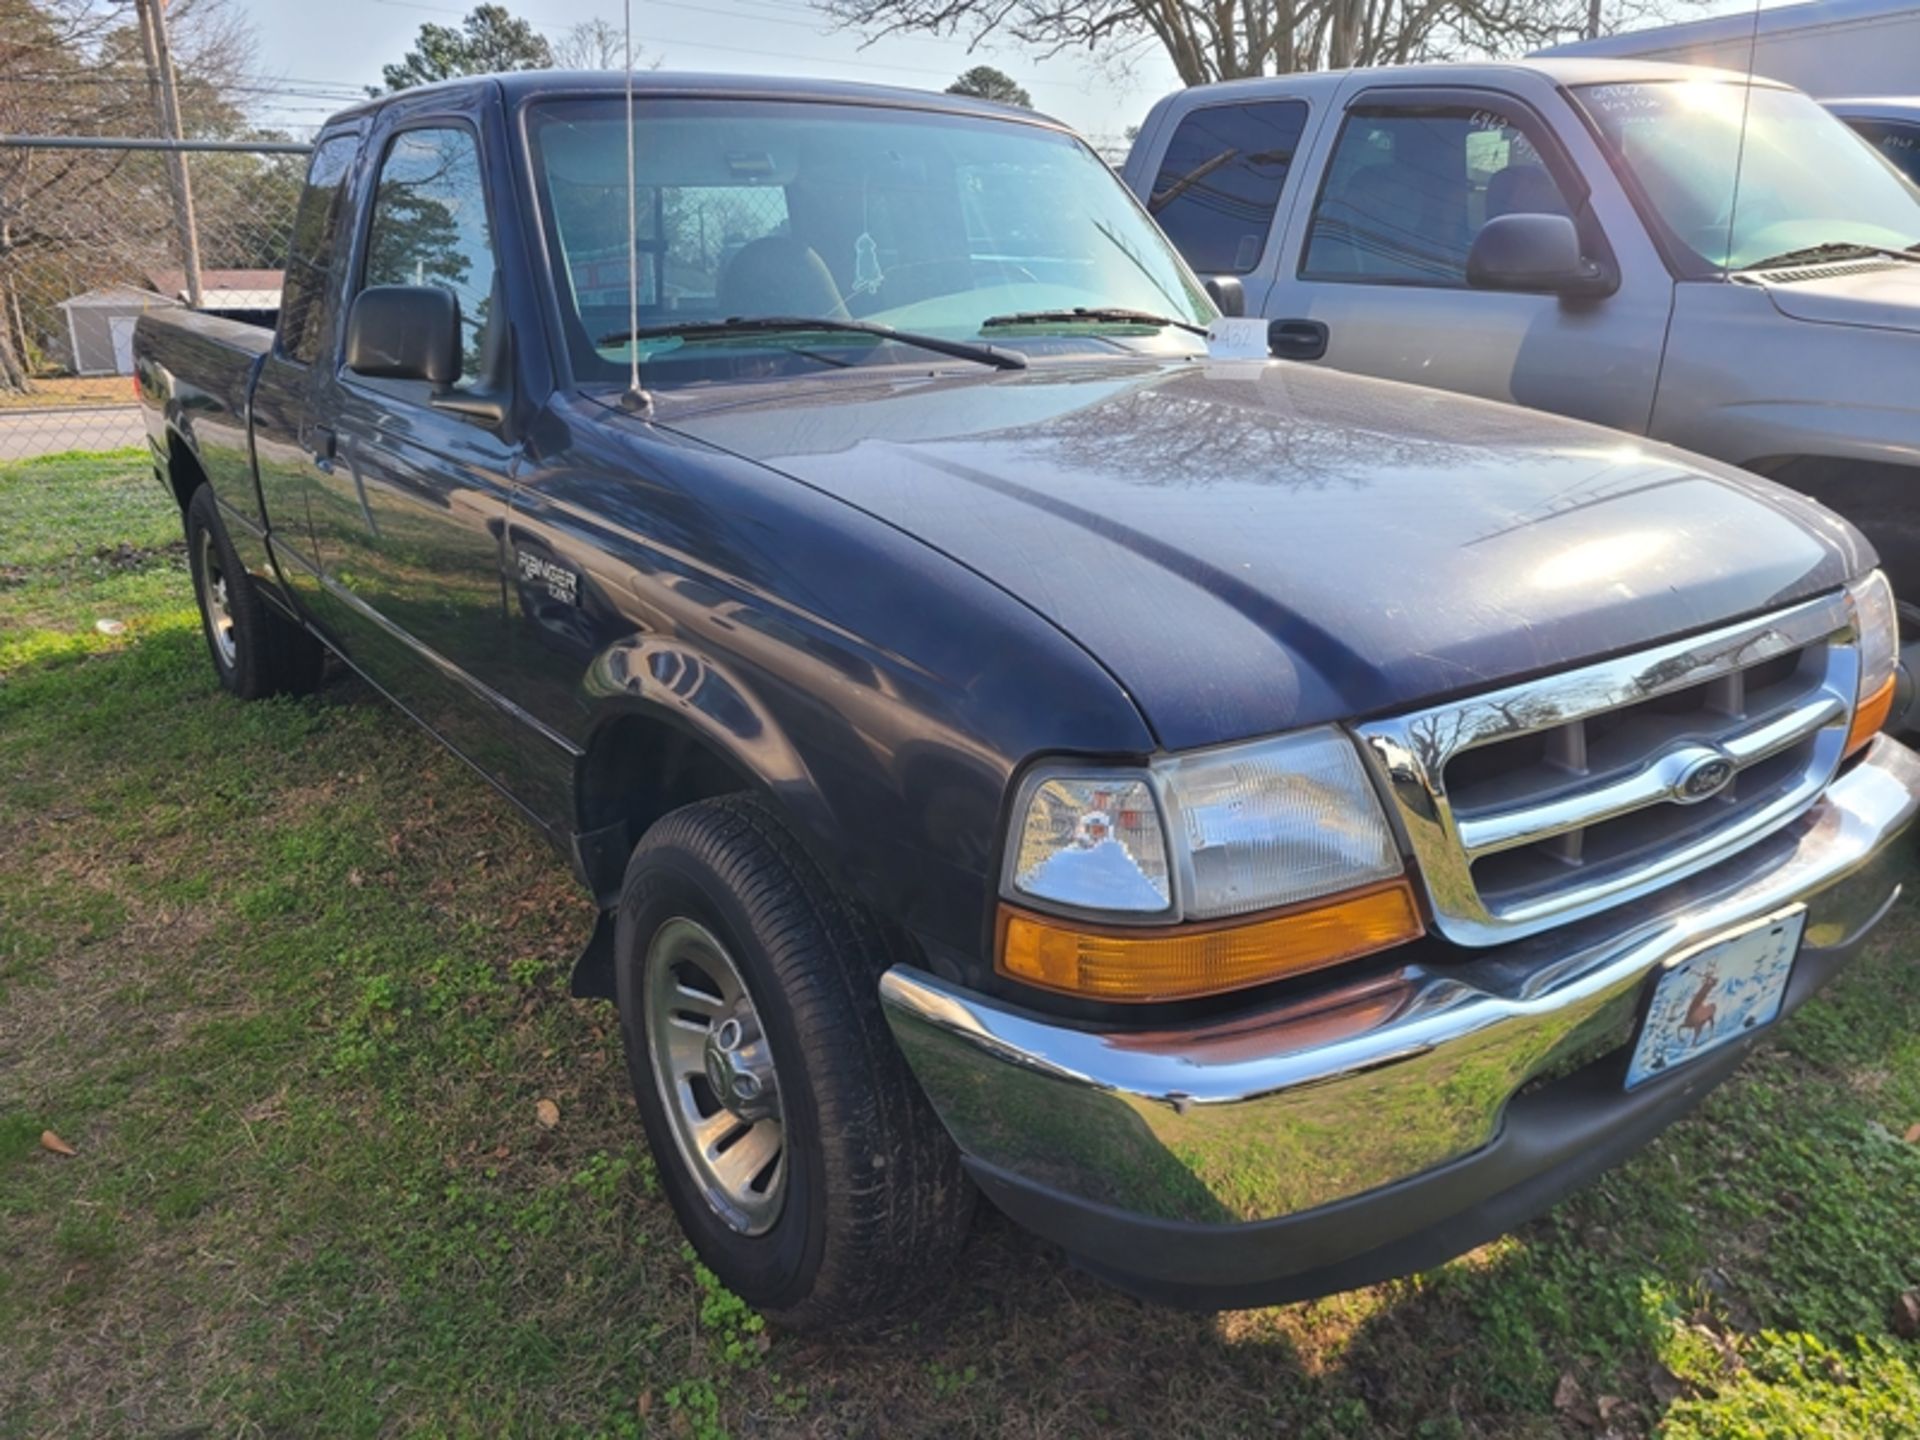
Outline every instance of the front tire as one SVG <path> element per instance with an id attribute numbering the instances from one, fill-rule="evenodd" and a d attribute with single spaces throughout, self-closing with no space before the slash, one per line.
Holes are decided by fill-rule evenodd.
<path id="1" fill-rule="evenodd" d="M 310 633 L 269 606 L 228 539 L 212 489 L 202 484 L 190 498 L 185 517 L 190 567 L 208 649 L 221 685 L 240 699 L 253 700 L 277 694 L 305 694 L 317 688 L 323 676 L 324 650 Z"/>
<path id="2" fill-rule="evenodd" d="M 669 1200 L 701 1259 L 729 1289 L 788 1329 L 824 1328 L 872 1319 L 939 1278 L 964 1239 L 974 1197 L 955 1149 L 914 1082 L 882 1016 L 876 983 L 892 954 L 873 917 L 839 891 L 764 803 L 732 796 L 676 810 L 651 827 L 630 860 L 615 923 L 617 989 L 628 1068 L 643 1121 Z"/>

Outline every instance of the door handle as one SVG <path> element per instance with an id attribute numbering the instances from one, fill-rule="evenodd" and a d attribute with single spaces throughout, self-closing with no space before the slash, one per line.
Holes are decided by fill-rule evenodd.
<path id="1" fill-rule="evenodd" d="M 337 449 L 337 436 L 330 427 L 316 426 L 309 431 L 309 443 L 316 468 L 323 473 L 331 473 Z"/>
<path id="2" fill-rule="evenodd" d="M 1272 321 L 1267 329 L 1270 353 L 1277 358 L 1297 360 L 1317 360 L 1325 355 L 1329 340 L 1329 327 L 1323 322 L 1307 319 L 1283 319 Z"/>

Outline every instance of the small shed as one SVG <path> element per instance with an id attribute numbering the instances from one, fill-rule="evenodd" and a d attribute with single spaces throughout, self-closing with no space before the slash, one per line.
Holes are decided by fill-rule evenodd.
<path id="1" fill-rule="evenodd" d="M 114 285 L 88 291 L 58 303 L 57 307 L 65 313 L 71 366 L 78 375 L 133 374 L 132 336 L 135 322 L 146 310 L 178 303 L 152 291 L 129 285 Z"/>
<path id="2" fill-rule="evenodd" d="M 200 310 L 218 314 L 234 315 L 278 312 L 283 278 L 280 270 L 251 268 L 243 269 L 202 268 Z M 162 295 L 184 303 L 189 299 L 185 272 L 176 270 L 150 272 L 146 278 L 153 289 Z"/>

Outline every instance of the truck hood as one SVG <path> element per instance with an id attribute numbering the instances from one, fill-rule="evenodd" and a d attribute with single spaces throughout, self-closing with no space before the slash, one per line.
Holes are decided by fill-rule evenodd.
<path id="1" fill-rule="evenodd" d="M 1889 259 L 1881 266 L 1867 260 L 1858 271 L 1850 268 L 1857 262 L 1842 262 L 1833 268 L 1842 272 L 1813 279 L 1768 279 L 1758 281 L 1777 310 L 1788 317 L 1809 322 L 1920 332 L 1920 261 Z"/>
<path id="2" fill-rule="evenodd" d="M 658 423 L 817 487 L 910 533 L 1018 597 L 1084 646 L 1130 692 L 1163 746 L 1178 749 L 1378 713 L 1671 638 L 1834 587 L 1872 563 L 1865 542 L 1839 517 L 1766 481 L 1615 432 L 1425 389 L 1279 364 L 1244 362 L 1147 367 L 1131 362 L 872 381 L 845 375 L 717 400 L 662 397 Z"/>

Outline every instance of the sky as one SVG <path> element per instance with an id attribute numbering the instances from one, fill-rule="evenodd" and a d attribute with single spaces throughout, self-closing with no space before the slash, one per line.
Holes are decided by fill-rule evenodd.
<path id="1" fill-rule="evenodd" d="M 1178 83 L 1171 65 L 1156 48 L 1146 47 L 1120 72 L 1078 51 L 1039 63 L 1015 47 L 969 47 L 965 38 L 891 38 L 863 46 L 860 35 L 835 29 L 808 0 L 633 0 L 635 36 L 644 64 L 657 60 L 667 69 L 784 75 L 888 83 L 938 90 L 974 64 L 994 64 L 1030 90 L 1036 107 L 1072 125 L 1103 149 L 1125 150 L 1123 132 Z M 457 25 L 477 0 L 234 0 L 252 21 L 258 39 L 257 74 L 248 78 L 258 120 L 303 137 L 326 116 L 379 82 L 381 65 L 401 59 L 423 23 Z M 508 8 L 554 38 L 579 21 L 597 17 L 619 25 L 621 0 L 505 0 Z M 1688 19 L 1747 7 L 1753 0 L 1708 0 L 1685 9 Z M 1769 9 L 1782 0 L 1762 0 Z"/>
<path id="2" fill-rule="evenodd" d="M 634 0 L 634 33 L 645 63 L 658 59 L 666 69 L 790 75 L 896 84 L 940 90 L 973 64 L 995 64 L 1029 89 L 1037 106 L 1097 141 L 1117 143 L 1127 125 L 1138 123 L 1155 100 L 1178 86 L 1171 65 L 1156 52 L 1143 53 L 1127 75 L 1111 76 L 1079 54 L 1037 63 L 1016 49 L 969 49 L 964 39 L 900 38 L 863 47 L 859 35 L 835 30 L 807 0 Z M 251 20 L 257 36 L 256 119 L 303 135 L 369 84 L 378 84 L 382 65 L 402 58 L 422 23 L 456 24 L 472 7 L 457 0 L 235 0 Z M 552 37 L 596 15 L 618 26 L 621 0 L 505 0 L 509 8 Z"/>

